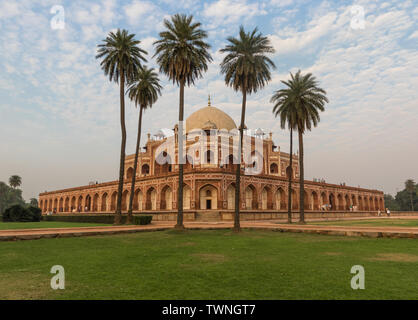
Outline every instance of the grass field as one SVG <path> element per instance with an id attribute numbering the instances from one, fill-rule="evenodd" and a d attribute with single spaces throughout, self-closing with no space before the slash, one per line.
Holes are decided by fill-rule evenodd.
<path id="1" fill-rule="evenodd" d="M 348 226 L 381 226 L 404 227 L 418 227 L 418 219 L 397 219 L 379 218 L 381 219 L 359 220 L 355 220 L 333 221 L 309 222 L 309 224 L 322 225 Z"/>
<path id="2" fill-rule="evenodd" d="M 67 222 L 44 221 L 38 222 L 0 222 L 0 230 L 19 229 L 27 229 L 50 228 L 58 228 L 77 227 L 81 227 L 102 226 L 110 226 L 109 224 L 89 223 Z"/>
<path id="3" fill-rule="evenodd" d="M 28 241 L 4 242 L 0 244 L 0 299 L 418 299 L 418 241 L 411 239 L 384 239 L 312 235 L 249 230 L 236 235 L 228 230 L 177 231 L 170 230 L 162 232 L 149 232 L 124 235 L 36 240 Z M 66 290 L 51 290 L 50 285 L 50 270 L 53 265 L 61 265 L 65 268 Z M 350 270 L 353 265 L 361 265 L 365 267 L 366 290 L 352 290 L 350 286 L 351 277 Z"/>

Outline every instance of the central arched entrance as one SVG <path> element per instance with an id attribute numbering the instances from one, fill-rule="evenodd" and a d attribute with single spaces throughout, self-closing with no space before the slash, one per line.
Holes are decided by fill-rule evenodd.
<path id="1" fill-rule="evenodd" d="M 210 185 L 205 185 L 207 186 L 202 187 L 199 192 L 200 204 L 200 209 L 207 209 L 205 210 L 217 209 L 217 190 L 214 186 Z"/>

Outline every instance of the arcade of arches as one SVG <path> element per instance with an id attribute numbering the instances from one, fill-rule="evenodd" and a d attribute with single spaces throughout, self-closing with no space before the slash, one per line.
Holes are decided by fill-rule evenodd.
<path id="1" fill-rule="evenodd" d="M 307 211 L 321 211 L 325 205 L 331 206 L 326 210 L 339 211 L 371 211 L 384 210 L 383 194 L 376 192 L 365 191 L 354 188 L 307 182 L 305 186 L 304 207 Z M 72 212 L 112 212 L 116 209 L 117 193 L 117 182 L 113 184 L 98 185 L 43 194 L 40 198 L 39 205 L 44 213 L 49 212 L 67 213 Z M 217 210 L 225 211 L 234 210 L 235 202 L 235 185 L 233 173 L 227 176 L 218 174 L 219 179 L 205 179 L 198 174 L 185 174 L 183 193 L 183 205 L 185 210 Z M 270 181 L 260 178 L 244 176 L 242 180 L 241 195 L 241 211 L 287 211 L 288 193 L 286 180 Z M 134 195 L 133 211 L 175 211 L 177 207 L 177 176 L 172 175 L 170 180 L 160 179 L 138 182 Z M 127 183 L 122 194 L 122 212 L 127 211 L 129 201 L 130 185 Z M 292 192 L 292 210 L 298 210 L 300 205 L 299 200 L 299 190 L 295 182 Z"/>

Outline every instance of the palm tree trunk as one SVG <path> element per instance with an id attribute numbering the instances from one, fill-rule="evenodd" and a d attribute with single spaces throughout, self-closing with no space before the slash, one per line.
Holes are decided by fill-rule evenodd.
<path id="1" fill-rule="evenodd" d="M 183 218 L 183 155 L 183 147 L 184 143 L 183 130 L 184 108 L 184 89 L 185 83 L 183 79 L 180 84 L 179 112 L 178 141 L 178 148 L 179 170 L 178 198 L 177 200 L 178 206 L 178 210 L 177 223 L 175 227 L 177 229 L 184 229 Z"/>
<path id="2" fill-rule="evenodd" d="M 299 130 L 298 129 L 299 141 L 299 157 L 300 177 L 300 223 L 305 223 L 304 210 L 304 176 L 303 151 L 303 133 Z"/>
<path id="3" fill-rule="evenodd" d="M 138 126 L 137 139 L 135 155 L 132 180 L 131 186 L 131 190 L 129 202 L 129 206 L 127 219 L 126 223 L 128 224 L 132 223 L 132 216 L 133 202 L 135 190 L 135 185 L 137 168 L 139 152 L 141 135 L 142 117 L 143 110 L 143 106 L 142 105 L 140 106 L 139 117 Z"/>
<path id="4" fill-rule="evenodd" d="M 288 223 L 292 223 L 292 187 L 291 189 L 293 170 L 293 158 L 292 154 L 293 144 L 293 129 L 291 126 L 290 131 L 290 162 L 289 164 L 290 172 L 288 180 L 289 180 L 288 185 Z"/>
<path id="5" fill-rule="evenodd" d="M 125 116 L 125 112 L 124 89 L 124 73 L 123 68 L 120 72 L 120 117 L 122 138 L 121 141 L 120 167 L 119 176 L 119 180 L 117 198 L 117 204 L 116 208 L 114 224 L 119 225 L 121 222 L 121 211 L 122 197 L 124 178 L 125 151 L 126 145 L 126 135 Z"/>
<path id="6" fill-rule="evenodd" d="M 233 230 L 236 232 L 240 232 L 240 189 L 241 167 L 241 160 L 243 141 L 243 132 L 245 124 L 246 101 L 246 90 L 244 86 L 243 91 L 243 97 L 242 104 L 241 121 L 239 131 L 240 133 L 238 151 L 238 162 L 236 170 L 236 177 L 235 200 L 235 209 L 234 222 L 234 226 Z"/>

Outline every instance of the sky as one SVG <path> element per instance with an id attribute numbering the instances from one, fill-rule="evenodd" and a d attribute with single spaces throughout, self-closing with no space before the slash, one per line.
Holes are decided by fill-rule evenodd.
<path id="1" fill-rule="evenodd" d="M 41 192 L 84 185 L 92 181 L 103 182 L 117 180 L 120 150 L 119 90 L 117 84 L 108 81 L 95 58 L 97 47 L 110 31 L 123 28 L 136 35 L 141 47 L 148 52 L 147 65 L 158 68 L 153 57 L 153 44 L 163 29 L 163 20 L 176 13 L 192 14 L 207 32 L 213 60 L 203 78 L 185 90 L 185 116 L 207 105 L 207 94 L 211 94 L 212 105 L 226 111 L 238 124 L 241 110 L 241 95 L 225 85 L 219 66 L 224 56 L 218 51 L 226 45 L 228 36 L 237 36 L 240 24 L 248 31 L 256 27 L 269 38 L 276 51 L 271 57 L 278 69 L 272 71 L 272 80 L 262 91 L 247 97 L 246 125 L 250 128 L 260 128 L 273 133 L 273 139 L 283 152 L 289 150 L 289 132 L 280 129 L 278 119 L 273 118 L 270 98 L 275 91 L 284 87 L 280 80 L 287 80 L 291 71 L 311 72 L 326 91 L 330 101 L 321 117 L 319 125 L 304 136 L 305 174 L 306 179 L 324 178 L 327 182 L 376 189 L 393 194 L 402 189 L 407 178 L 418 180 L 418 109 L 418 7 L 415 1 L 384 1 L 224 0 L 206 1 L 184 0 L 170 1 L 114 0 L 92 1 L 27 0 L 13 1 L 0 0 L 0 181 L 6 181 L 13 173 L 22 177 L 23 196 L 27 200 Z M 144 114 L 143 142 L 147 133 L 155 134 L 160 128 L 173 128 L 178 116 L 178 88 L 161 75 L 163 94 L 156 104 Z M 127 154 L 134 153 L 138 110 L 127 98 Z"/>

